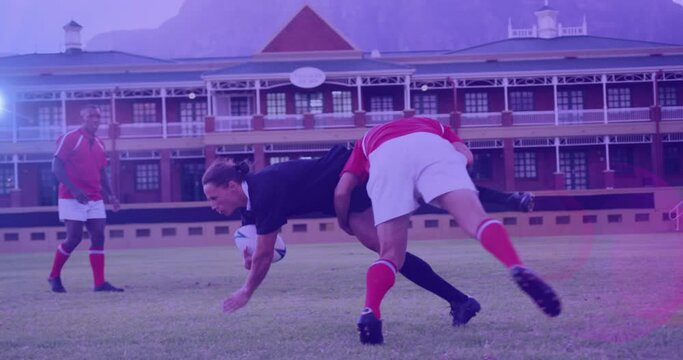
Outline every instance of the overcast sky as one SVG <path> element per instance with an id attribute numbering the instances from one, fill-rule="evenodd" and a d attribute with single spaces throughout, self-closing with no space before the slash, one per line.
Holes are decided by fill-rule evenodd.
<path id="1" fill-rule="evenodd" d="M 0 0 L 0 55 L 13 54 L 59 52 L 63 51 L 64 37 L 62 27 L 72 19 L 83 26 L 82 39 L 85 45 L 89 39 L 100 33 L 115 30 L 143 29 L 156 28 L 166 20 L 176 15 L 184 0 Z M 683 0 L 671 0 L 682 5 Z M 224 0 L 228 1 L 249 1 L 247 0 Z M 273 0 L 274 3 L 287 0 Z"/>
<path id="2" fill-rule="evenodd" d="M 184 0 L 0 0 L 0 54 L 16 53 L 53 52 L 63 51 L 64 36 L 62 26 L 73 20 L 83 26 L 82 39 L 84 43 L 99 33 L 116 30 L 156 28 L 166 20 L 176 15 Z"/>

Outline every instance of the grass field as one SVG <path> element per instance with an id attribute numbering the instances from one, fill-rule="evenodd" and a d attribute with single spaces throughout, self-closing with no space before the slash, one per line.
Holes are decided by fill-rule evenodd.
<path id="1" fill-rule="evenodd" d="M 528 359 L 680 359 L 683 349 L 683 237 L 679 234 L 627 236 L 565 237 L 546 239 L 516 239 L 516 243 L 527 264 L 551 281 L 562 297 L 565 312 L 558 318 L 548 319 L 516 287 L 503 268 L 474 241 L 426 241 L 409 243 L 411 251 L 429 261 L 436 271 L 463 290 L 479 298 L 483 311 L 464 328 L 451 328 L 446 303 L 400 277 L 383 304 L 385 346 L 360 346 L 354 325 L 363 301 L 365 268 L 375 257 L 358 244 L 290 245 L 286 259 L 272 266 L 270 275 L 245 309 L 228 316 L 219 312 L 224 297 L 242 284 L 245 275 L 238 252 L 232 247 L 110 251 L 107 258 L 108 280 L 127 289 L 123 294 L 93 294 L 85 243 L 69 260 L 62 275 L 68 294 L 52 294 L 45 281 L 53 254 L 0 254 L 0 359 Z"/>

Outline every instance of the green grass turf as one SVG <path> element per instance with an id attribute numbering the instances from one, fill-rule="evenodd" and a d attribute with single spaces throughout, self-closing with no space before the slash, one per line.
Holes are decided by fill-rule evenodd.
<path id="1" fill-rule="evenodd" d="M 227 243 L 225 247 L 110 251 L 107 256 L 107 279 L 127 291 L 122 294 L 93 293 L 85 242 L 71 257 L 62 275 L 68 294 L 49 293 L 46 278 L 53 258 L 51 253 L 0 254 L 0 359 L 443 359 L 678 359 L 683 353 L 683 236 L 676 234 L 515 239 L 518 248 L 525 262 L 552 283 L 562 298 L 565 311 L 556 319 L 547 318 L 519 291 L 502 266 L 473 240 L 410 242 L 409 250 L 428 261 L 437 272 L 482 303 L 482 312 L 463 328 L 451 328 L 447 303 L 400 277 L 382 306 L 386 344 L 382 346 L 361 346 L 354 325 L 363 303 L 365 270 L 375 256 L 359 244 L 291 245 L 284 260 L 272 266 L 270 273 L 247 307 L 229 316 L 220 312 L 223 299 L 242 284 L 246 274 L 237 251 Z"/>

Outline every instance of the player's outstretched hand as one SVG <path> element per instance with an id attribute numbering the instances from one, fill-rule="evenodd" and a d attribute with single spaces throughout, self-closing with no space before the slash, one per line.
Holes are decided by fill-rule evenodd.
<path id="1" fill-rule="evenodd" d="M 224 301 L 223 306 L 223 312 L 228 314 L 232 313 L 246 305 L 250 298 L 250 295 L 243 289 L 239 289 L 232 294 Z"/>

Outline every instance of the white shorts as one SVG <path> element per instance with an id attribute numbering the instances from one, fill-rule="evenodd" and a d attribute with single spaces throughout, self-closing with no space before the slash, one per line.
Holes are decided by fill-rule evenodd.
<path id="1" fill-rule="evenodd" d="M 451 143 L 437 135 L 428 133 L 418 132 L 392 139 L 384 143 L 369 155 L 370 173 L 367 188 L 370 197 L 376 225 L 397 217 L 411 213 L 419 207 L 418 198 L 422 198 L 426 203 L 430 203 L 439 196 L 454 190 L 471 190 L 476 192 L 476 188 L 471 179 L 466 169 L 467 161 L 466 157 L 454 149 Z"/>
<path id="2" fill-rule="evenodd" d="M 96 201 L 90 201 L 86 204 L 81 204 L 75 199 L 58 199 L 58 209 L 60 221 L 71 220 L 84 222 L 89 219 L 106 219 L 106 214 L 104 202 L 102 200 Z"/>

